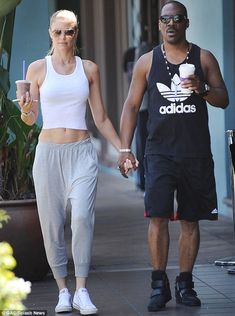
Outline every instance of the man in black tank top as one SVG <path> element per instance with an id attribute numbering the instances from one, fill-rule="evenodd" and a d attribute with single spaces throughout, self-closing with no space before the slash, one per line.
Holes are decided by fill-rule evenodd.
<path id="1" fill-rule="evenodd" d="M 121 133 L 122 145 L 120 157 L 118 162 L 121 173 L 125 175 L 124 164 L 127 159 L 131 160 L 133 169 L 137 168 L 135 159 L 130 149 L 139 109 L 143 95 L 147 91 L 149 100 L 148 109 L 149 114 L 148 125 L 148 135 L 145 154 L 145 215 L 150 218 L 148 237 L 150 253 L 153 268 L 152 275 L 152 290 L 148 311 L 157 311 L 162 309 L 171 298 L 171 291 L 166 272 L 169 244 L 169 235 L 168 224 L 170 219 L 180 219 L 181 231 L 179 241 L 179 274 L 176 278 L 175 287 L 176 302 L 182 304 L 190 306 L 200 306 L 201 302 L 193 288 L 192 272 L 199 248 L 200 233 L 199 228 L 199 220 L 205 219 L 214 220 L 218 219 L 217 202 L 214 174 L 214 165 L 212 157 L 208 124 L 207 102 L 213 106 L 225 109 L 228 104 L 228 94 L 216 59 L 211 52 L 200 48 L 186 40 L 186 30 L 189 25 L 186 7 L 178 1 L 168 1 L 162 8 L 159 20 L 159 29 L 162 35 L 163 43 L 144 55 L 140 57 L 134 68 L 129 94 L 124 104 L 121 120 Z M 195 74 L 181 80 L 179 73 L 179 66 L 186 63 L 195 65 Z M 176 196 L 177 208 L 174 208 L 174 200 Z"/>

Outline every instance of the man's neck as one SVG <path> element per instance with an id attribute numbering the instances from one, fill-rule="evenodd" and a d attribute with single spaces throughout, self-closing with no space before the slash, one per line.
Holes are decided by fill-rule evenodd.
<path id="1" fill-rule="evenodd" d="M 168 42 L 163 42 L 164 48 L 166 55 L 167 59 L 170 63 L 177 64 L 181 63 L 187 56 L 189 49 L 190 51 L 191 46 L 186 40 L 185 41 L 177 44 L 172 44 Z"/>

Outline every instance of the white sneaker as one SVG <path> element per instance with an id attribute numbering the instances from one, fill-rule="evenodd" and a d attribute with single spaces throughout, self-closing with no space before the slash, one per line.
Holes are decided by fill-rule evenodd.
<path id="1" fill-rule="evenodd" d="M 55 312 L 57 313 L 70 312 L 72 311 L 71 296 L 67 288 L 63 288 L 65 289 L 60 290 L 59 296 L 59 300 L 58 303 L 55 308 Z"/>
<path id="2" fill-rule="evenodd" d="M 98 310 L 95 305 L 91 302 L 89 294 L 86 288 L 79 288 L 75 293 L 73 300 L 73 307 L 78 310 L 79 310 L 81 315 L 88 315 L 95 314 L 99 311 Z"/>

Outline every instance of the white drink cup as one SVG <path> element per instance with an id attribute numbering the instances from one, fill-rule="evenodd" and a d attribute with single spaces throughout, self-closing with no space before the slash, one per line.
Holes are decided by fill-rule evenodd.
<path id="1" fill-rule="evenodd" d="M 26 92 L 29 92 L 30 90 L 30 88 L 31 82 L 27 80 L 18 80 L 14 83 L 16 83 L 17 91 L 16 90 L 17 99 L 19 99 L 23 96 L 24 97 L 26 96 Z"/>
<path id="2" fill-rule="evenodd" d="M 183 81 L 188 78 L 195 73 L 195 66 L 193 64 L 189 64 L 185 63 L 186 64 L 181 64 L 179 67 L 179 72 L 181 81 Z M 192 90 L 183 88 L 181 88 L 181 91 L 184 93 L 192 93 Z"/>

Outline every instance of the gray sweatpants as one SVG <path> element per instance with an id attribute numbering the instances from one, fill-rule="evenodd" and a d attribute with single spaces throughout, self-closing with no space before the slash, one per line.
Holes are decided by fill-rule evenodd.
<path id="1" fill-rule="evenodd" d="M 75 143 L 56 144 L 38 142 L 33 169 L 33 175 L 35 187 L 38 210 L 44 242 L 47 258 L 55 278 L 63 278 L 67 276 L 67 256 L 64 235 L 64 229 L 66 218 L 66 208 L 69 201 L 71 205 L 72 252 L 76 277 L 87 277 L 90 264 L 94 224 L 94 208 L 96 195 L 98 167 L 97 154 L 90 139 L 86 139 Z"/>

